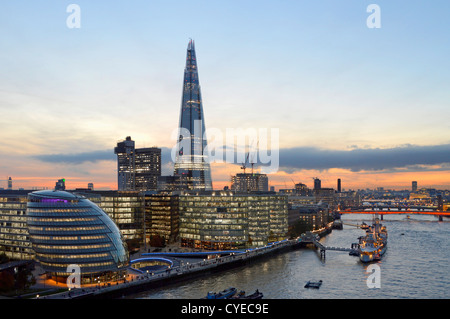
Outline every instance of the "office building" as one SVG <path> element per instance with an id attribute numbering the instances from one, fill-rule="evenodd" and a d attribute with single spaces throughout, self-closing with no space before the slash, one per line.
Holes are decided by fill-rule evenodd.
<path id="1" fill-rule="evenodd" d="M 128 242 L 133 241 L 142 245 L 144 241 L 144 232 L 143 228 L 144 222 L 144 198 L 143 193 L 134 191 L 91 191 L 85 190 L 77 193 L 78 194 L 85 197 L 97 205 L 105 212 L 118 227 L 125 241 Z"/>
<path id="2" fill-rule="evenodd" d="M 114 150 L 115 154 L 117 154 L 118 164 L 117 168 L 118 178 L 118 191 L 129 191 L 135 189 L 135 143 L 129 135 L 124 141 L 118 143 Z"/>
<path id="3" fill-rule="evenodd" d="M 182 100 L 180 113 L 178 141 L 176 147 L 176 157 L 174 167 L 174 175 L 179 175 L 185 177 L 184 181 L 188 189 L 197 190 L 212 190 L 211 170 L 207 152 L 207 141 L 205 133 L 205 120 L 203 110 L 201 93 L 198 74 L 197 62 L 194 42 L 191 40 L 188 45 L 183 85 Z"/>
<path id="4" fill-rule="evenodd" d="M 412 181 L 412 192 L 417 192 L 418 188 L 418 184 L 417 181 Z"/>
<path id="5" fill-rule="evenodd" d="M 266 174 L 252 173 L 239 173 L 234 176 L 232 176 L 231 181 L 231 190 L 239 192 L 252 192 L 259 191 L 268 192 L 268 178 Z"/>
<path id="6" fill-rule="evenodd" d="M 129 135 L 124 141 L 118 142 L 115 148 L 115 154 L 117 154 L 118 172 L 118 191 L 140 191 L 157 190 L 157 186 L 158 178 L 161 174 L 161 149 L 156 147 L 148 148 L 135 148 L 135 143 Z"/>
<path id="7" fill-rule="evenodd" d="M 145 195 L 145 207 L 146 211 L 145 218 L 145 226 L 147 237 L 147 242 L 151 244 L 156 241 L 156 237 L 162 244 L 173 243 L 178 240 L 179 230 L 179 195 L 169 192 L 167 193 L 151 194 Z"/>
<path id="8" fill-rule="evenodd" d="M 186 177 L 185 177 L 181 175 L 176 175 L 172 176 L 171 175 L 167 176 L 162 176 L 158 177 L 158 191 L 172 191 L 187 190 L 187 184 Z"/>
<path id="9" fill-rule="evenodd" d="M 320 229 L 324 227 L 332 220 L 329 209 L 324 205 L 311 204 L 313 205 L 298 206 L 288 209 L 288 224 L 291 231 L 291 236 L 298 236 L 302 233 L 307 231 L 311 231 Z"/>
<path id="10" fill-rule="evenodd" d="M 180 224 L 179 234 L 182 246 L 187 247 L 212 250 L 234 249 L 263 246 L 270 242 L 286 238 L 288 229 L 287 222 L 287 197 L 273 194 L 241 194 L 230 191 L 211 191 L 213 192 L 190 193 L 179 196 Z"/>
<path id="11" fill-rule="evenodd" d="M 26 220 L 27 196 L 30 191 L 22 190 L 2 190 L 0 193 L 0 254 L 4 254 L 9 258 L 15 260 L 33 260 L 34 255 L 29 238 L 28 230 Z"/>
<path id="12" fill-rule="evenodd" d="M 27 213 L 27 226 L 35 257 L 49 277 L 57 281 L 65 282 L 67 278 L 73 272 L 67 267 L 74 264 L 80 267 L 82 284 L 92 283 L 99 277 L 104 281 L 120 279 L 125 272 L 129 262 L 128 251 L 118 228 L 105 212 L 86 198 L 63 191 L 36 191 L 28 194 Z"/>
<path id="13" fill-rule="evenodd" d="M 135 149 L 135 190 L 140 191 L 157 190 L 158 177 L 161 176 L 161 148 L 152 147 L 150 148 L 139 148 Z"/>

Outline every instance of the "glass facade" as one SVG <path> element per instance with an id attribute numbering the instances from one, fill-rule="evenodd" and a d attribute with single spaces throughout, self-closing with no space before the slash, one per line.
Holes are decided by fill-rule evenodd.
<path id="1" fill-rule="evenodd" d="M 31 243 L 37 259 L 46 272 L 56 276 L 66 277 L 71 273 L 67 271 L 67 267 L 72 264 L 80 265 L 83 282 L 88 282 L 95 276 L 99 275 L 118 276 L 128 264 L 128 251 L 118 228 L 105 212 L 92 202 L 81 196 L 62 191 L 39 191 L 28 194 L 27 215 L 27 222 Z"/>
<path id="2" fill-rule="evenodd" d="M 138 191 L 157 190 L 158 178 L 161 174 L 161 148 L 152 147 L 150 148 L 139 148 L 135 149 L 135 190 Z"/>
<path id="3" fill-rule="evenodd" d="M 180 196 L 180 236 L 182 246 L 203 249 L 236 249 L 262 246 L 272 241 L 285 239 L 288 231 L 287 214 L 287 196 L 264 194 L 251 195 L 247 194 L 238 194 L 228 191 L 215 191 L 208 194 L 192 194 Z"/>
<path id="4" fill-rule="evenodd" d="M 148 236 L 159 236 L 167 243 L 173 243 L 178 239 L 179 229 L 179 195 L 161 194 L 153 194 L 151 195 L 146 195 L 145 199 L 146 219 L 146 228 Z M 149 237 L 147 241 L 148 243 L 150 238 Z"/>
<path id="5" fill-rule="evenodd" d="M 174 166 L 174 175 L 179 175 L 183 176 L 187 189 L 202 190 L 212 190 L 211 171 L 207 151 L 207 141 L 205 133 L 205 122 L 204 118 L 201 93 L 199 81 L 194 41 L 191 40 L 188 45 L 185 71 L 184 76 L 183 88 L 178 139 L 176 158 Z"/>
<path id="6" fill-rule="evenodd" d="M 29 237 L 26 219 L 27 197 L 28 191 L 6 190 L 0 191 L 0 254 L 4 253 L 8 258 L 16 260 L 33 260 L 34 254 Z"/>
<path id="7" fill-rule="evenodd" d="M 125 241 L 134 240 L 143 243 L 144 229 L 143 231 L 144 215 L 144 200 L 143 193 L 131 191 L 85 191 L 80 194 L 93 202 L 101 208 L 112 220 L 116 224 L 124 238 Z"/>

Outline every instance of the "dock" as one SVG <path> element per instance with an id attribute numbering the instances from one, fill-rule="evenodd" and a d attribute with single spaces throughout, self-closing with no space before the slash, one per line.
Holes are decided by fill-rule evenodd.
<path id="1" fill-rule="evenodd" d="M 319 242 L 320 237 L 314 234 L 315 233 L 307 232 L 302 238 L 302 245 L 312 245 L 316 248 L 320 250 L 321 257 L 325 260 L 325 253 L 327 250 L 336 251 L 342 251 L 347 252 L 351 255 L 359 255 L 357 247 L 357 244 L 352 244 L 351 248 L 340 247 L 326 246 Z"/>

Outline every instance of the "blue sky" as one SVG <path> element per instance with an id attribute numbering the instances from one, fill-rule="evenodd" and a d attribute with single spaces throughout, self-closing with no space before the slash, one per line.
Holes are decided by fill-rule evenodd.
<path id="1" fill-rule="evenodd" d="M 114 163 L 104 162 L 75 165 L 48 163 L 35 158 L 56 154 L 93 154 L 113 148 L 117 141 L 131 135 L 138 147 L 151 146 L 172 147 L 171 134 L 178 124 L 182 79 L 188 38 L 195 40 L 207 127 L 225 129 L 229 127 L 280 128 L 280 147 L 287 149 L 313 147 L 321 150 L 392 149 L 408 145 L 429 146 L 450 144 L 450 89 L 449 1 L 363 1 L 359 0 L 329 1 L 286 0 L 282 1 L 205 1 L 75 1 L 3 1 L 0 12 L 1 73 L 0 84 L 0 175 L 29 176 L 53 178 L 58 175 L 72 176 L 84 181 L 96 178 L 115 182 Z M 81 7 L 81 29 L 70 29 L 66 27 L 67 7 L 72 2 Z M 380 5 L 382 28 L 367 29 L 367 6 L 372 3 Z"/>

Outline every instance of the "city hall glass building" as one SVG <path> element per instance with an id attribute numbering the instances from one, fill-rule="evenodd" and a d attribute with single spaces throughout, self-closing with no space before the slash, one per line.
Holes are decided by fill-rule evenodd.
<path id="1" fill-rule="evenodd" d="M 129 262 L 128 251 L 123 241 L 122 236 L 118 228 L 110 218 L 96 205 L 82 196 L 78 196 L 64 191 L 38 191 L 28 194 L 27 213 L 28 231 L 36 259 L 50 276 L 59 281 L 63 281 L 72 273 L 68 271 L 67 266 L 74 264 L 80 266 L 82 283 L 91 283 L 100 276 L 102 280 L 112 280 L 121 278 Z"/>

